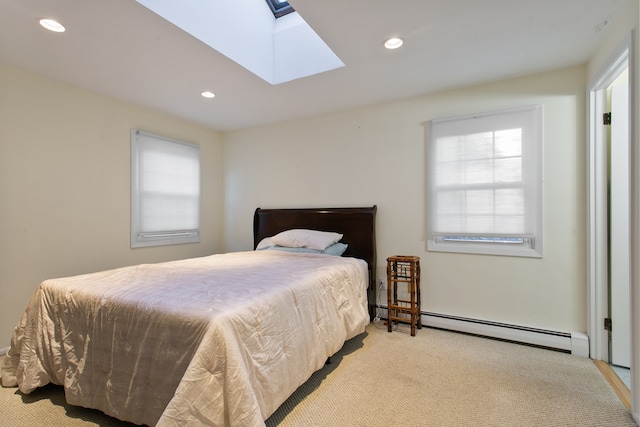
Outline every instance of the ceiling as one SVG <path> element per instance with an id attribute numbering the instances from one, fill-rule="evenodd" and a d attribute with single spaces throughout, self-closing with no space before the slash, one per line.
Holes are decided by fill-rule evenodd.
<path id="1" fill-rule="evenodd" d="M 199 123 L 213 129 L 226 131 L 273 123 L 368 105 L 586 63 L 630 0 L 290 0 L 293 6 L 345 64 L 343 68 L 277 85 L 270 84 L 153 13 L 133 0 L 0 0 L 0 63 L 15 67 L 132 103 L 152 108 Z M 44 30 L 36 23 L 42 17 L 55 18 L 65 25 L 67 32 L 58 34 Z M 382 48 L 383 41 L 390 36 L 400 36 L 406 41 L 402 48 L 392 51 Z M 217 93 L 214 99 L 201 98 L 203 89 Z"/>

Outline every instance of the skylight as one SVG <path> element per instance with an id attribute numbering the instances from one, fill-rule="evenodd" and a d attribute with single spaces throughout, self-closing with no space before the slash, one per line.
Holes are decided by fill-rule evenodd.
<path id="1" fill-rule="evenodd" d="M 283 0 L 266 0 L 266 1 L 274 15 L 277 18 L 293 12 L 295 11 L 291 5 L 287 1 Z"/>
<path id="2" fill-rule="evenodd" d="M 343 67 L 344 64 L 297 12 L 292 9 L 288 2 L 279 0 L 211 0 L 207 1 L 197 0 L 136 0 L 136 1 L 266 81 L 274 85 Z M 273 2 L 278 6 L 284 7 L 284 3 L 292 10 L 276 19 L 267 2 Z"/>

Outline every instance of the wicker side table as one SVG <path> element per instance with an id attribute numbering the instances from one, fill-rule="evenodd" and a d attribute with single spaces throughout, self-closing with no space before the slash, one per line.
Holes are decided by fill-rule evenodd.
<path id="1" fill-rule="evenodd" d="M 399 322 L 410 323 L 411 329 L 411 336 L 415 336 L 415 328 L 422 329 L 420 310 L 421 303 L 420 292 L 420 258 L 416 256 L 409 256 L 397 255 L 387 258 L 387 288 L 388 310 L 388 332 L 392 332 L 392 324 Z M 398 299 L 398 285 L 406 283 L 408 289 L 409 299 Z"/>

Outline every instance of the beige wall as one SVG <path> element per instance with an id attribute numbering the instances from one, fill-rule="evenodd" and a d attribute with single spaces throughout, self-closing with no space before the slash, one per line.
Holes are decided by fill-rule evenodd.
<path id="1" fill-rule="evenodd" d="M 423 310 L 427 311 L 564 331 L 586 332 L 585 220 L 585 103 L 586 67 L 576 67 L 538 75 L 426 96 L 275 125 L 224 134 L 225 214 L 226 250 L 244 250 L 252 248 L 251 221 L 254 208 L 377 205 L 378 277 L 383 277 L 387 256 L 394 254 L 412 254 L 422 257 L 423 277 Z M 544 107 L 544 259 L 437 253 L 426 252 L 425 225 L 425 122 L 430 119 L 541 103 Z"/>
<path id="2" fill-rule="evenodd" d="M 222 222 L 221 135 L 205 128 L 153 111 L 136 107 L 0 65 L 0 349 L 8 347 L 11 333 L 28 301 L 39 283 L 45 279 L 101 270 L 127 265 L 206 255 L 220 250 Z M 202 223 L 203 243 L 168 247 L 130 249 L 130 132 L 132 128 L 199 144 L 202 158 Z"/>

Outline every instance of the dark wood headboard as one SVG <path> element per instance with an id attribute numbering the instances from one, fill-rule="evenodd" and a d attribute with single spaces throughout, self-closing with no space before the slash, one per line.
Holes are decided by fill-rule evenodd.
<path id="1" fill-rule="evenodd" d="M 265 209 L 257 208 L 254 215 L 253 232 L 255 248 L 262 239 L 289 229 L 300 228 L 336 232 L 343 234 L 342 242 L 349 246 L 343 256 L 359 258 L 365 260 L 369 267 L 369 284 L 368 295 L 369 309 L 371 317 L 375 316 L 376 302 L 376 249 L 375 218 L 377 209 L 375 205 L 371 207 L 325 208 L 307 208 Z"/>

